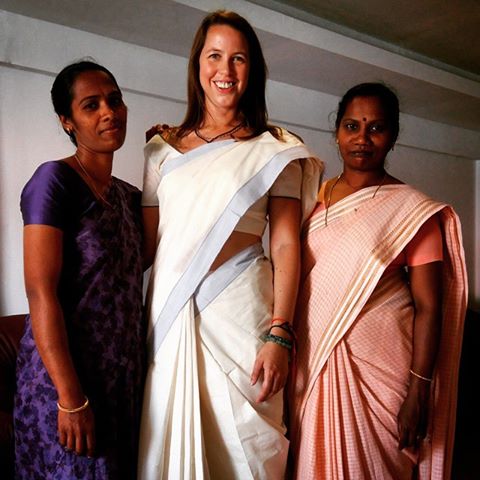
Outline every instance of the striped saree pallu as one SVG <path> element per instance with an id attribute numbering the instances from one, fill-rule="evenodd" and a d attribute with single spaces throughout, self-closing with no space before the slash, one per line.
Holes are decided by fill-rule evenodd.
<path id="1" fill-rule="evenodd" d="M 364 189 L 329 207 L 327 223 L 324 211 L 317 211 L 306 224 L 304 232 L 302 278 L 296 318 L 298 345 L 296 377 L 290 388 L 291 436 L 296 479 L 410 479 L 416 470 L 420 479 L 441 479 L 449 477 L 454 431 L 458 371 L 466 301 L 466 274 L 459 221 L 451 208 L 432 200 L 407 185 L 386 185 L 372 198 L 375 187 Z M 407 391 L 411 363 L 414 308 L 404 269 L 385 272 L 386 267 L 397 257 L 427 219 L 440 211 L 444 243 L 443 282 L 443 319 L 441 340 L 432 392 L 428 434 L 419 451 L 398 450 L 397 416 Z"/>

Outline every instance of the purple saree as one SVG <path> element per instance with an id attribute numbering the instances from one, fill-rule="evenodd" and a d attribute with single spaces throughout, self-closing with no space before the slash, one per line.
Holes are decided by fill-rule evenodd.
<path id="1" fill-rule="evenodd" d="M 95 458 L 89 458 L 68 452 L 58 443 L 57 424 L 57 393 L 41 360 L 33 338 L 31 324 L 28 318 L 17 362 L 17 390 L 15 405 L 16 479 L 114 479 L 135 477 L 138 432 L 143 374 L 144 328 L 141 317 L 142 289 L 140 192 L 132 186 L 114 177 L 106 196 L 112 208 L 98 202 L 80 176 L 68 165 L 60 160 L 41 165 L 22 191 L 21 207 L 25 225 L 32 224 L 49 225 L 63 230 L 63 267 L 58 291 L 67 329 L 71 354 L 84 391 L 90 400 L 95 417 L 97 447 Z"/>

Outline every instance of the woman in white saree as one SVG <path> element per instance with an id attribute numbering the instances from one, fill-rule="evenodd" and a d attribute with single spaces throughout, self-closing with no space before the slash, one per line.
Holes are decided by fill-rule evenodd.
<path id="1" fill-rule="evenodd" d="M 147 299 L 149 362 L 140 439 L 139 479 L 280 479 L 284 477 L 288 447 L 283 420 L 283 390 L 288 372 L 289 349 L 293 342 L 291 326 L 298 285 L 300 257 L 299 234 L 301 224 L 314 207 L 322 166 L 309 152 L 297 137 L 279 128 L 268 125 L 265 103 L 266 66 L 258 39 L 247 21 L 235 13 L 222 11 L 210 14 L 203 21 L 195 37 L 189 64 L 188 108 L 185 120 L 178 128 L 161 129 L 147 144 L 143 195 L 146 257 L 153 265 Z M 270 234 L 270 260 L 264 256 L 261 240 L 268 219 Z"/>

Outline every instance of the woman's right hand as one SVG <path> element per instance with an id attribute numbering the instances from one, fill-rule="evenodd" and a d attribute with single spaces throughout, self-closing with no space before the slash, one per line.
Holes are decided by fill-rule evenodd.
<path id="1" fill-rule="evenodd" d="M 92 409 L 89 406 L 82 411 L 74 413 L 58 412 L 58 426 L 59 442 L 67 451 L 71 451 L 78 455 L 85 455 L 89 457 L 93 457 L 95 452 L 95 423 Z"/>
<path id="2" fill-rule="evenodd" d="M 148 130 L 147 130 L 145 134 L 146 136 L 146 142 L 148 142 L 154 135 L 158 134 L 162 136 L 163 133 L 167 131 L 171 128 L 168 124 L 158 124 L 153 126 Z"/>

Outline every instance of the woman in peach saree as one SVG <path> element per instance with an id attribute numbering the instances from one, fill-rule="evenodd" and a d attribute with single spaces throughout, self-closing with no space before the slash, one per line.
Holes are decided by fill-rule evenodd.
<path id="1" fill-rule="evenodd" d="M 298 338 L 296 374 L 290 388 L 291 438 L 294 477 L 300 479 L 449 479 L 454 435 L 458 370 L 467 297 L 466 275 L 459 220 L 452 208 L 436 201 L 389 175 L 384 168 L 385 157 L 397 139 L 399 111 L 396 95 L 382 84 L 361 84 L 349 90 L 340 103 L 336 123 L 336 138 L 345 167 L 339 176 L 324 183 L 319 194 L 319 204 L 304 228 L 302 277 L 295 323 Z"/>

